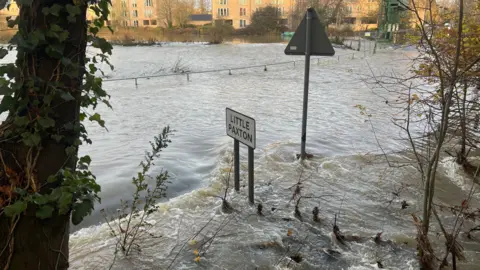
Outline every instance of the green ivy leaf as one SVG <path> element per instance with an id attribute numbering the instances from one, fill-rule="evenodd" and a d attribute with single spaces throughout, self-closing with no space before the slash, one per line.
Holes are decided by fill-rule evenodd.
<path id="1" fill-rule="evenodd" d="M 42 219 L 46 219 L 52 217 L 52 214 L 54 209 L 51 205 L 47 204 L 43 205 L 41 207 L 37 209 L 36 213 L 36 217 Z"/>
<path id="2" fill-rule="evenodd" d="M 23 117 L 17 116 L 14 119 L 14 124 L 19 127 L 23 127 L 26 126 L 29 122 L 29 120 L 27 116 L 21 116 Z"/>
<path id="3" fill-rule="evenodd" d="M 58 201 L 59 214 L 65 214 L 70 210 L 70 206 L 72 203 L 73 197 L 72 193 L 67 192 L 63 191 Z"/>
<path id="4" fill-rule="evenodd" d="M 71 93 L 69 92 L 64 92 L 63 94 L 62 92 L 61 98 L 66 101 L 71 101 L 76 99 L 71 95 Z"/>
<path id="5" fill-rule="evenodd" d="M 58 17 L 60 12 L 62 8 L 63 7 L 57 4 L 55 4 L 51 6 L 49 10 L 50 14 L 51 14 Z"/>
<path id="6" fill-rule="evenodd" d="M 55 121 L 52 119 L 48 117 L 42 117 L 37 120 L 40 125 L 44 128 L 54 127 L 55 125 Z"/>
<path id="7" fill-rule="evenodd" d="M 91 213 L 94 207 L 93 201 L 88 199 L 84 199 L 81 203 L 77 204 L 75 204 L 73 209 L 72 216 L 72 222 L 75 226 L 81 223 L 85 217 Z"/>
<path id="8" fill-rule="evenodd" d="M 15 101 L 13 97 L 9 96 L 4 96 L 0 104 L 0 113 L 2 113 L 6 111 L 10 111 L 14 106 L 16 102 Z"/>
<path id="9" fill-rule="evenodd" d="M 14 204 L 9 205 L 4 208 L 4 212 L 6 216 L 11 217 L 21 214 L 27 207 L 27 202 L 22 200 L 18 200 L 13 203 Z"/>
<path id="10" fill-rule="evenodd" d="M 60 188 L 56 188 L 55 190 L 54 188 L 49 197 L 49 200 L 53 202 L 57 202 L 60 198 L 62 194 L 62 192 Z"/>
<path id="11" fill-rule="evenodd" d="M 0 59 L 3 59 L 7 54 L 8 56 L 8 50 L 3 48 L 4 47 L 0 48 Z"/>
<path id="12" fill-rule="evenodd" d="M 91 121 L 95 121 L 99 123 L 98 124 L 102 127 L 105 127 L 105 121 L 101 119 L 101 116 L 97 113 L 95 113 L 95 114 L 89 117 L 90 122 Z"/>
<path id="13" fill-rule="evenodd" d="M 47 182 L 49 183 L 53 183 L 57 181 L 57 176 L 55 175 L 51 175 L 47 178 Z"/>
<path id="14" fill-rule="evenodd" d="M 24 132 L 23 134 L 22 132 L 23 141 L 26 146 L 30 146 L 31 147 L 39 145 L 41 141 L 41 138 L 39 134 L 37 133 Z"/>
<path id="15" fill-rule="evenodd" d="M 67 4 L 66 7 L 67 12 L 71 15 L 79 15 L 81 12 L 79 7 L 78 6 L 70 5 L 72 4 Z"/>
<path id="16" fill-rule="evenodd" d="M 64 138 L 64 136 L 55 134 L 52 134 L 51 137 L 53 139 L 58 143 Z"/>
<path id="17" fill-rule="evenodd" d="M 44 195 L 36 193 L 37 194 L 34 194 L 33 198 L 33 202 L 38 205 L 43 205 L 48 203 L 49 202 L 48 195 Z"/>
<path id="18" fill-rule="evenodd" d="M 20 16 L 17 16 L 15 19 L 11 20 L 12 19 L 7 19 L 7 24 L 9 28 L 13 28 L 17 25 L 20 20 Z"/>
<path id="19" fill-rule="evenodd" d="M 65 147 L 65 151 L 68 156 L 71 156 L 75 154 L 76 153 L 76 149 L 78 149 L 74 146 L 70 146 L 66 148 Z"/>
<path id="20" fill-rule="evenodd" d="M 90 165 L 91 163 L 91 157 L 88 155 L 86 155 L 84 156 L 79 159 L 79 163 Z"/>

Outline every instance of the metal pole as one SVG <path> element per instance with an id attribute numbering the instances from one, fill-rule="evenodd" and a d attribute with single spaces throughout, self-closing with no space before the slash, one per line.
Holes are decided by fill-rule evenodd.
<path id="1" fill-rule="evenodd" d="M 306 39 L 305 62 L 304 86 L 303 112 L 302 123 L 301 149 L 301 153 L 300 156 L 303 161 L 306 156 L 305 150 L 306 144 L 306 137 L 307 119 L 308 99 L 309 81 L 310 63 L 311 43 L 311 28 L 312 16 L 313 8 L 308 8 L 306 16 L 307 21 L 306 22 Z"/>
<path id="2" fill-rule="evenodd" d="M 240 170 L 239 145 L 239 141 L 235 139 L 234 140 L 234 179 L 235 191 L 237 191 L 237 193 L 240 189 L 240 181 L 239 183 L 240 177 Z"/>
<path id="3" fill-rule="evenodd" d="M 249 202 L 252 204 L 254 204 L 254 149 L 250 147 L 248 147 L 248 180 L 249 198 Z"/>

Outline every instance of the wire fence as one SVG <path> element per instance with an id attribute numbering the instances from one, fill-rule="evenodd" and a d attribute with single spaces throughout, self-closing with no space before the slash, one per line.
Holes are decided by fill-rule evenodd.
<path id="1" fill-rule="evenodd" d="M 287 65 L 292 65 L 295 67 L 297 63 L 306 61 L 303 59 L 296 59 L 296 60 L 280 62 L 264 64 L 251 65 L 247 66 L 235 67 L 216 69 L 197 71 L 180 72 L 176 73 L 146 75 L 129 77 L 104 79 L 103 82 L 128 81 L 134 81 L 136 86 L 138 86 L 138 81 L 142 79 L 160 78 L 164 77 L 181 76 L 185 76 L 187 81 L 190 81 L 192 75 L 197 74 L 215 73 L 222 72 L 228 72 L 229 76 L 233 74 L 232 71 L 239 70 L 244 70 L 260 68 L 264 71 L 268 71 L 268 67 L 272 66 Z M 365 50 L 359 51 L 355 50 L 350 53 L 341 54 L 326 58 L 315 57 L 311 59 L 311 63 L 315 63 L 315 60 L 318 66 L 322 62 L 334 60 L 339 63 L 343 59 L 352 59 L 364 57 L 371 54 L 364 46 Z"/>

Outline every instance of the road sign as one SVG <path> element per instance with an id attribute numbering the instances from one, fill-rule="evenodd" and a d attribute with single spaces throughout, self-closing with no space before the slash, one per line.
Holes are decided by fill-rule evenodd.
<path id="1" fill-rule="evenodd" d="M 252 118 L 240 113 L 226 107 L 226 127 L 227 135 L 254 149 L 256 148 L 256 139 L 255 120 Z"/>
<path id="2" fill-rule="evenodd" d="M 239 141 L 248 146 L 248 190 L 250 203 L 254 204 L 254 150 L 256 146 L 256 124 L 254 119 L 229 108 L 226 108 L 226 127 L 227 135 L 234 138 L 234 182 L 236 192 L 240 191 L 240 168 L 239 145 Z"/>
<path id="3" fill-rule="evenodd" d="M 297 28 L 293 36 L 285 50 L 285 54 L 290 55 L 306 55 L 307 27 L 307 16 L 310 15 L 311 17 L 310 33 L 310 55 L 325 56 L 333 56 L 335 52 L 325 31 L 325 27 L 320 21 L 318 15 L 313 8 L 307 9 L 307 11 L 303 19 L 300 24 Z"/>
<path id="4" fill-rule="evenodd" d="M 300 158 L 303 160 L 307 157 L 305 150 L 306 144 L 307 111 L 308 107 L 308 94 L 309 84 L 310 62 L 310 55 L 333 56 L 335 52 L 325 32 L 324 27 L 320 22 L 317 14 L 313 8 L 308 8 L 304 18 L 295 32 L 291 40 L 285 50 L 285 54 L 290 55 L 305 55 L 304 91 L 303 108 L 302 125 L 301 148 Z"/>

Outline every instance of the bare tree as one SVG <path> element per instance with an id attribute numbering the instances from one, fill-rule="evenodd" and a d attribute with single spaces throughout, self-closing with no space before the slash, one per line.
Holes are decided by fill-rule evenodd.
<path id="1" fill-rule="evenodd" d="M 452 253 L 452 263 L 455 269 L 456 258 L 463 259 L 462 250 L 456 239 L 461 228 L 465 217 L 462 209 L 456 218 L 450 234 L 435 211 L 434 197 L 439 163 L 445 152 L 450 153 L 453 149 L 458 162 L 471 171 L 474 178 L 478 175 L 478 168 L 466 162 L 470 148 L 477 148 L 478 136 L 476 131 L 480 107 L 478 101 L 478 76 L 480 68 L 480 49 L 473 40 L 480 35 L 478 25 L 480 5 L 474 6 L 467 10 L 464 0 L 459 0 L 449 12 L 440 16 L 435 2 L 431 1 L 412 0 L 407 8 L 415 18 L 419 35 L 412 39 L 420 54 L 414 59 L 413 72 L 409 77 L 391 75 L 375 77 L 375 85 L 395 96 L 394 101 L 388 104 L 397 109 L 404 118 L 396 116 L 393 122 L 402 130 L 411 149 L 411 156 L 414 162 L 410 164 L 417 169 L 421 177 L 423 189 L 423 215 L 421 219 L 414 216 L 414 220 L 418 230 L 417 239 L 421 257 L 421 262 L 425 269 L 435 269 L 439 263 L 446 265 L 448 255 Z M 442 260 L 436 256 L 429 240 L 429 234 L 432 212 L 439 224 L 446 240 L 447 251 Z M 472 195 L 472 190 L 463 201 L 462 206 L 467 205 Z"/>
<path id="2" fill-rule="evenodd" d="M 176 2 L 173 11 L 173 18 L 176 24 L 180 26 L 181 27 L 185 27 L 188 23 L 190 19 L 191 14 L 194 12 L 194 8 L 195 4 L 193 0 L 176 0 Z"/>
<path id="3" fill-rule="evenodd" d="M 173 26 L 174 14 L 174 10 L 176 5 L 178 1 L 176 0 L 156 0 L 156 4 L 158 17 L 159 21 L 163 21 L 164 22 L 166 27 L 168 28 L 172 28 Z"/>

